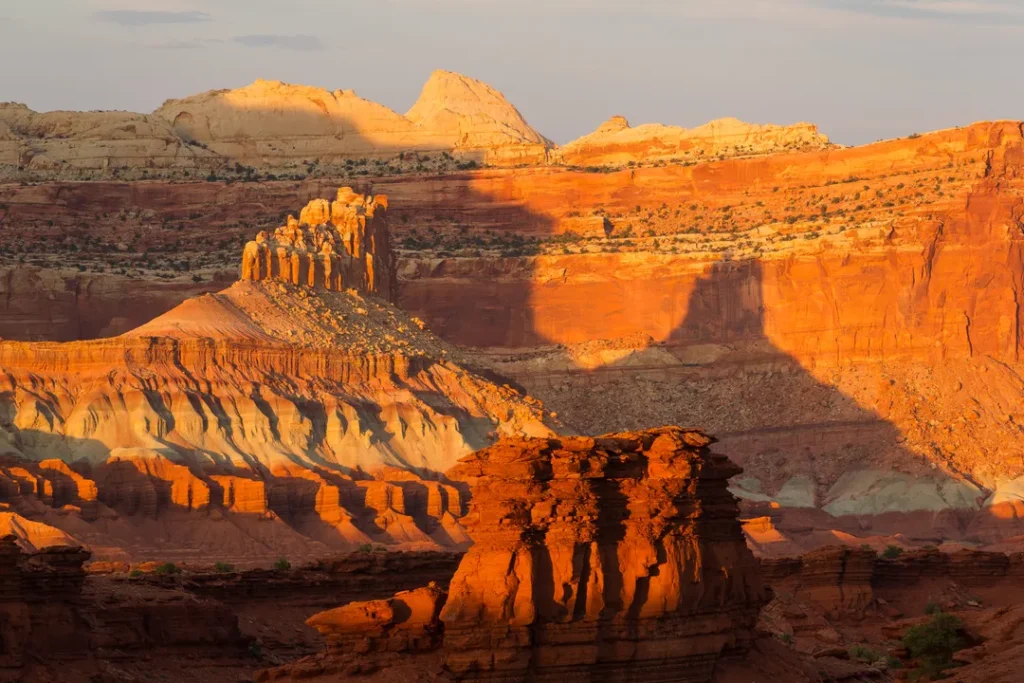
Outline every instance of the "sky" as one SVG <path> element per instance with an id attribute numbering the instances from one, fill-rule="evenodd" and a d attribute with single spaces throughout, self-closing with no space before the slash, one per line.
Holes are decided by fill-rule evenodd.
<path id="1" fill-rule="evenodd" d="M 585 134 L 613 115 L 625 115 L 632 124 L 655 122 L 691 127 L 726 115 L 757 123 L 813 122 L 837 143 L 856 144 L 992 119 L 1024 119 L 1024 92 L 1016 77 L 1024 58 L 1024 0 L 366 0 L 0 0 L 0 101 L 20 101 L 39 111 L 113 109 L 149 112 L 166 100 L 212 89 L 240 87 L 260 78 L 354 91 L 400 112 L 408 110 L 433 69 L 448 69 L 482 80 L 502 91 L 538 131 L 560 144 Z"/>

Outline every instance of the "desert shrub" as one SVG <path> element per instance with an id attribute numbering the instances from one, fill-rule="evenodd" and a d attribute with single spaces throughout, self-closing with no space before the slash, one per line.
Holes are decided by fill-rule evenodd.
<path id="1" fill-rule="evenodd" d="M 925 614 L 929 615 L 933 615 L 941 612 L 939 605 L 933 602 L 929 602 L 925 608 Z"/>
<path id="2" fill-rule="evenodd" d="M 250 656 L 256 659 L 262 659 L 263 655 L 261 642 L 258 640 L 254 640 L 249 643 L 248 651 Z"/>
<path id="3" fill-rule="evenodd" d="M 216 562 L 214 566 L 215 571 L 219 573 L 228 573 L 234 571 L 235 567 L 231 564 L 223 562 Z"/>
<path id="4" fill-rule="evenodd" d="M 358 550 L 359 552 L 368 553 L 373 551 L 373 545 L 370 543 L 366 543 L 359 546 Z"/>
<path id="5" fill-rule="evenodd" d="M 139 577 L 143 575 L 143 573 L 140 569 L 136 568 L 137 569 L 132 569 L 129 573 L 129 577 L 134 578 L 135 578 Z"/>
<path id="6" fill-rule="evenodd" d="M 793 640 L 793 636 L 788 633 L 782 633 L 778 636 L 780 640 L 787 645 L 792 644 Z"/>
<path id="7" fill-rule="evenodd" d="M 860 644 L 854 646 L 849 649 L 849 655 L 851 659 L 857 660 L 868 663 L 873 663 L 881 659 L 881 655 L 864 644 Z"/>
<path id="8" fill-rule="evenodd" d="M 282 557 L 276 561 L 274 565 L 274 569 L 278 570 L 283 571 L 291 569 L 291 563 L 287 559 Z"/>
<path id="9" fill-rule="evenodd" d="M 883 551 L 882 556 L 888 559 L 893 559 L 899 557 L 903 553 L 903 549 L 901 547 L 894 545 L 890 545 Z"/>
<path id="10" fill-rule="evenodd" d="M 931 621 L 910 628 L 902 638 L 902 642 L 911 658 L 919 662 L 921 671 L 924 675 L 934 678 L 953 664 L 952 657 L 954 653 L 966 646 L 960 634 L 962 627 L 962 621 L 954 615 L 938 612 L 932 615 Z"/>
<path id="11" fill-rule="evenodd" d="M 166 575 L 170 575 L 175 574 L 180 572 L 180 570 L 175 564 L 171 563 L 163 563 L 156 567 L 154 571 L 157 574 Z"/>

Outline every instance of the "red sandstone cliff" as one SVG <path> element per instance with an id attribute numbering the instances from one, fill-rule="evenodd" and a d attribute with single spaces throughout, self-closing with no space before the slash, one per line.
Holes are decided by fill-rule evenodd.
<path id="1" fill-rule="evenodd" d="M 591 433 L 663 423 L 701 424 L 720 436 L 723 449 L 744 466 L 748 476 L 736 490 L 755 502 L 809 505 L 833 515 L 828 528 L 861 534 L 859 515 L 885 522 L 875 537 L 910 530 L 913 543 L 930 543 L 949 538 L 984 544 L 1021 534 L 1018 443 L 1022 437 L 1021 299 L 1020 165 L 1022 142 L 1019 123 L 995 122 L 858 147 L 596 173 L 540 168 L 360 178 L 365 190 L 389 195 L 400 286 L 399 303 L 451 342 L 484 347 L 483 360 L 529 389 L 576 429 Z M 295 196 L 325 196 L 318 180 L 301 183 L 168 185 L 161 183 L 5 187 L 1 191 L 4 219 L 17 226 L 15 244 L 27 263 L 14 269 L 0 303 L 2 336 L 37 335 L 51 326 L 65 336 L 122 328 L 205 283 L 146 275 L 70 274 L 62 251 L 77 222 L 95 225 L 105 242 L 76 253 L 83 267 L 127 260 L 110 254 L 125 237 L 122 225 L 140 226 L 139 252 L 163 240 L 187 253 L 202 235 L 232 233 L 237 222 L 281 214 Z M 222 269 L 235 270 L 240 243 L 223 248 Z M 152 291 L 139 305 L 125 295 L 143 280 Z M 208 279 L 218 271 L 208 259 L 198 272 Z"/>
<path id="2" fill-rule="evenodd" d="M 448 475 L 472 484 L 472 503 L 466 524 L 474 543 L 459 565 L 447 595 L 436 586 L 396 594 L 392 599 L 353 603 L 313 616 L 308 622 L 328 638 L 327 653 L 259 674 L 258 680 L 372 674 L 383 667 L 388 675 L 428 681 L 442 651 L 444 675 L 459 680 L 523 681 L 588 680 L 636 680 L 690 683 L 709 681 L 720 658 L 745 654 L 759 610 L 767 597 L 754 559 L 742 541 L 734 498 L 726 491 L 726 482 L 739 468 L 706 448 L 712 439 L 699 432 L 669 427 L 641 432 L 555 439 L 507 439 L 463 459 Z"/>
<path id="3" fill-rule="evenodd" d="M 155 556 L 195 545 L 239 558 L 295 553 L 305 556 L 374 543 L 412 547 L 460 546 L 466 539 L 459 523 L 464 503 L 460 490 L 441 480 L 441 473 L 460 457 L 504 434 L 551 434 L 539 404 L 460 365 L 457 353 L 387 302 L 395 291 L 384 198 L 367 199 L 344 189 L 335 203 L 312 202 L 291 225 L 276 232 L 274 257 L 255 242 L 245 253 L 244 280 L 219 293 L 199 297 L 118 338 L 69 344 L 0 342 L 0 454 L 24 458 L 0 469 L 0 506 L 66 531 L 81 542 L 132 555 Z M 131 518 L 166 527 L 163 533 L 140 539 L 132 532 Z"/>

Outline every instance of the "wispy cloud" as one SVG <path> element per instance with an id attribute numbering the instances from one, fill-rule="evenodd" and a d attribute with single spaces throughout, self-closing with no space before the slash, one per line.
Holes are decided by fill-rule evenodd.
<path id="1" fill-rule="evenodd" d="M 106 10 L 93 13 L 93 17 L 100 21 L 126 26 L 141 26 L 155 24 L 183 24 L 207 22 L 211 20 L 211 15 L 205 12 L 197 11 L 161 11 L 139 10 Z"/>
<path id="2" fill-rule="evenodd" d="M 273 48 L 302 51 L 319 51 L 324 49 L 324 44 L 317 36 L 298 34 L 292 35 L 259 34 L 236 36 L 233 41 L 248 47 Z"/>
<path id="3" fill-rule="evenodd" d="M 223 42 L 215 38 L 202 38 L 194 40 L 162 40 L 152 43 L 143 43 L 142 47 L 146 47 L 157 50 L 194 50 L 215 43 Z"/>
<path id="4" fill-rule="evenodd" d="M 956 22 L 969 26 L 1010 25 L 1024 24 L 1024 3 L 1019 0 L 723 0 L 631 0 L 627 3 L 617 0 L 519 0 L 512 5 L 484 0 L 433 0 L 439 7 L 452 9 L 469 8 L 479 11 L 490 5 L 502 12 L 535 12 L 539 8 L 549 11 L 598 13 L 608 15 L 663 15 L 698 19 L 809 24 L 839 26 L 856 19 L 876 23 L 905 23 L 909 21 Z M 395 7 L 419 6 L 423 0 L 376 0 L 381 3 Z"/>
<path id="5" fill-rule="evenodd" d="M 811 0 L 819 7 L 884 18 L 915 20 L 931 20 L 965 22 L 977 24 L 1024 24 L 1024 7 L 1018 1 L 995 0 Z"/>

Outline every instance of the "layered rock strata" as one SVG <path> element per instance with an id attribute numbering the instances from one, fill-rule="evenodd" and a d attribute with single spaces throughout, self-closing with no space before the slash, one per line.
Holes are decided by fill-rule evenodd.
<path id="1" fill-rule="evenodd" d="M 451 582 L 448 599 L 440 615 L 445 627 L 445 665 L 461 680 L 554 681 L 570 676 L 575 680 L 709 681 L 718 657 L 745 648 L 765 596 L 755 561 L 741 539 L 735 500 L 726 490 L 726 480 L 740 471 L 727 458 L 709 453 L 710 438 L 699 432 L 670 427 L 590 438 L 506 440 L 463 459 L 448 475 L 473 484 L 473 497 L 466 523 L 474 542 Z"/>
<path id="2" fill-rule="evenodd" d="M 173 657 L 208 646 L 239 653 L 243 646 L 236 615 L 216 600 L 202 599 L 178 591 L 140 586 L 114 588 L 106 578 L 88 577 L 83 565 L 91 554 L 80 547 L 56 546 L 29 553 L 20 551 L 16 537 L 4 536 L 0 543 L 0 681 L 97 681 L 106 668 L 100 661 L 104 656 L 137 657 L 140 652 L 162 648 Z"/>
<path id="3" fill-rule="evenodd" d="M 623 116 L 614 116 L 600 126 L 596 130 L 557 149 L 553 156 L 563 163 L 584 166 L 592 165 L 611 166 L 633 165 L 658 161 L 692 161 L 725 157 L 742 156 L 824 148 L 829 146 L 829 138 L 819 133 L 815 125 L 803 122 L 788 126 L 749 124 L 734 118 L 718 119 L 692 129 L 656 124 L 648 124 L 632 127 Z"/>
<path id="4" fill-rule="evenodd" d="M 35 554 L 25 555 L 18 546 L 17 538 L 9 535 L 0 539 L 0 640 L 0 673 L 19 669 L 30 661 L 34 653 L 46 652 L 52 656 L 82 656 L 88 647 L 76 638 L 82 625 L 77 607 L 81 600 L 82 586 L 86 575 L 82 565 L 90 557 L 88 552 L 76 547 L 48 547 Z"/>
<path id="5" fill-rule="evenodd" d="M 248 243 L 243 253 L 240 279 L 253 281 L 272 280 L 336 291 L 349 289 L 378 296 L 393 303 L 398 298 L 395 259 L 390 247 L 387 222 L 387 197 L 380 195 L 373 197 L 360 195 L 345 187 L 338 190 L 335 200 L 315 199 L 303 208 L 298 219 L 289 215 L 285 226 L 279 227 L 271 234 L 260 232 L 254 241 Z"/>
<path id="6" fill-rule="evenodd" d="M 440 475 L 459 458 L 505 434 L 550 435 L 555 424 L 536 400 L 460 365 L 459 354 L 389 303 L 397 294 L 384 197 L 364 197 L 342 187 L 335 201 L 315 200 L 275 234 L 271 246 L 257 241 L 246 247 L 241 281 L 218 293 L 198 297 L 118 338 L 65 344 L 0 342 L 0 457 L 0 508 L 69 533 L 81 543 L 131 557 L 163 557 L 197 545 L 230 555 L 231 561 L 253 561 L 258 555 L 307 557 L 374 544 L 412 548 L 462 547 L 468 540 L 458 521 L 464 512 L 464 492 Z M 104 522 L 121 515 L 168 524 L 165 533 L 139 536 L 127 525 Z M 193 524 L 170 523 L 185 514 Z"/>

